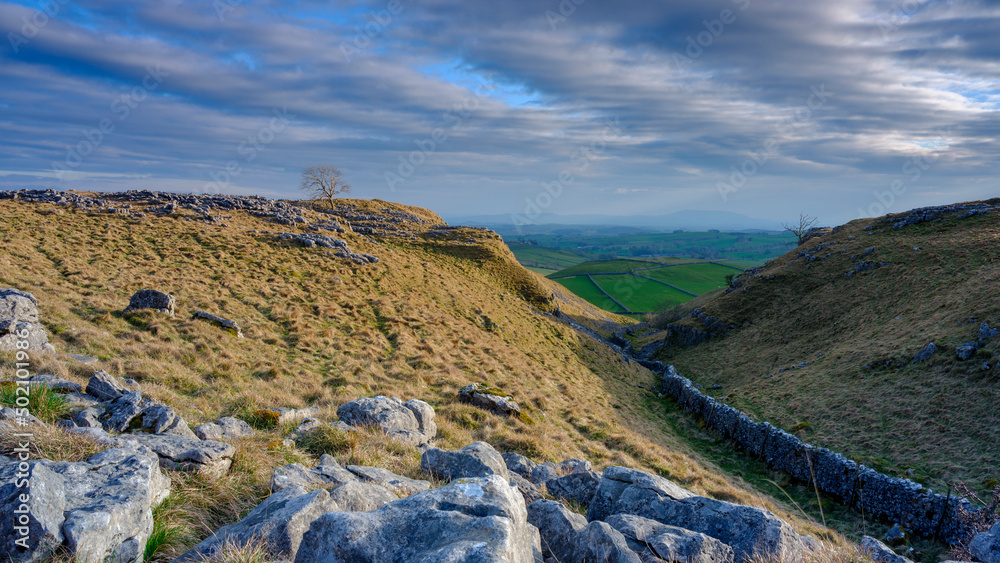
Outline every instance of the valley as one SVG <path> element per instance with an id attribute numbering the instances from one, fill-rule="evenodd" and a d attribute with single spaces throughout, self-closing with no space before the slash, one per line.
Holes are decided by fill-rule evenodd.
<path id="1" fill-rule="evenodd" d="M 736 260 L 650 257 L 595 260 L 574 250 L 512 247 L 560 269 L 544 278 L 523 268 L 500 236 L 485 229 L 448 226 L 432 211 L 375 200 L 340 200 L 334 209 L 305 202 L 138 192 L 115 194 L 38 192 L 0 200 L 5 221 L 0 236 L 7 251 L 0 259 L 0 285 L 32 293 L 56 355 L 41 355 L 31 369 L 83 386 L 98 369 L 141 386 L 143 395 L 173 407 L 193 427 L 231 416 L 250 422 L 255 434 L 235 442 L 232 468 L 222 476 L 168 471 L 175 494 L 153 514 L 158 529 L 172 529 L 148 560 L 169 562 L 220 527 L 238 521 L 272 492 L 271 472 L 289 462 L 313 466 L 329 453 L 340 463 L 382 466 L 410 479 L 422 479 L 420 451 L 395 445 L 370 429 L 346 441 L 335 432 L 315 439 L 288 442 L 295 425 L 276 424 L 262 413 L 306 408 L 317 420 L 338 420 L 344 403 L 378 395 L 425 401 L 436 413 L 436 447 L 456 450 L 478 440 L 542 463 L 583 458 L 597 470 L 619 465 L 656 474 L 708 498 L 764 508 L 838 550 L 866 535 L 881 537 L 893 522 L 874 522 L 734 446 L 662 391 L 662 376 L 642 362 L 670 362 L 705 393 L 815 445 L 827 447 L 894 477 L 907 477 L 942 492 L 959 480 L 984 493 L 992 488 L 997 450 L 995 348 L 989 322 L 997 325 L 994 204 L 974 204 L 923 215 L 850 223 L 752 269 Z M 500 416 L 459 400 L 459 391 L 474 383 L 496 390 L 521 406 L 517 417 Z M 176 316 L 123 311 L 131 295 L 144 287 L 166 291 L 177 299 Z M 86 460 L 87 444 L 73 451 L 56 432 L 39 445 L 47 454 L 70 461 Z M 936 561 L 947 549 L 935 540 L 912 538 L 906 546 L 916 560 Z M 622 327 L 629 327 L 630 357 L 603 343 Z M 953 358 L 962 344 L 977 337 L 983 325 L 988 333 L 967 361 Z M 681 330 L 708 334 L 702 344 L 681 347 L 672 337 Z M 0 354 L 0 378 L 14 379 L 15 358 Z M 938 350 L 921 362 L 912 359 L 932 339 Z M 54 422 L 73 415 L 56 404 L 48 417 Z M 241 329 L 225 330 L 205 319 L 233 320 Z M 639 319 L 614 312 L 662 312 Z M 7 436 L 0 443 L 8 455 L 16 445 Z M 662 299 L 664 288 L 679 294 L 675 302 Z"/>

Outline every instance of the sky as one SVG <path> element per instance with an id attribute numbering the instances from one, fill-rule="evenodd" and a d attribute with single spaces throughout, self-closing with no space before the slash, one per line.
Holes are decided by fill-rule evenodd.
<path id="1" fill-rule="evenodd" d="M 784 0 L 615 1 L 575 0 L 476 2 L 453 0 L 377 0 L 369 2 L 129 1 L 44 0 L 0 3 L 0 189 L 153 190 L 298 198 L 302 168 L 318 163 L 341 167 L 355 197 L 378 198 L 431 208 L 446 217 L 495 214 L 528 224 L 541 214 L 666 214 L 688 209 L 733 212 L 776 221 L 811 214 L 827 225 L 924 206 L 1000 196 L 1000 4 L 959 0 L 795 2 Z"/>

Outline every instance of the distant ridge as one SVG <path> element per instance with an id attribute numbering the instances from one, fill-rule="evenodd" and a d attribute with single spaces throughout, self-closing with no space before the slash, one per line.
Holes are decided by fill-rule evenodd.
<path id="1" fill-rule="evenodd" d="M 781 231 L 782 227 L 778 222 L 751 217 L 736 212 L 696 210 L 684 210 L 662 215 L 627 215 L 575 214 L 563 215 L 551 213 L 544 213 L 530 219 L 532 225 L 601 225 L 639 227 L 661 230 L 674 230 L 678 229 L 700 231 L 711 229 L 734 231 Z M 467 224 L 475 226 L 508 225 L 516 225 L 513 216 L 506 214 L 489 215 L 449 216 L 444 218 L 453 224 Z"/>

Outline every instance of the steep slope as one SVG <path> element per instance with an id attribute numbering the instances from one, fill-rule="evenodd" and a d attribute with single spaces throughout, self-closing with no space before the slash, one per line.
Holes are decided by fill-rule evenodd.
<path id="1" fill-rule="evenodd" d="M 942 493 L 959 480 L 975 488 L 991 488 L 1000 476 L 996 463 L 1000 456 L 1000 385 L 998 359 L 1000 340 L 984 329 L 981 345 L 968 360 L 959 359 L 956 347 L 979 339 L 982 323 L 1000 327 L 1000 251 L 999 200 L 917 210 L 872 220 L 858 220 L 814 237 L 774 261 L 737 279 L 732 290 L 700 305 L 703 312 L 734 328 L 696 347 L 665 347 L 656 354 L 718 398 L 814 443 L 839 451 L 876 469 L 931 485 Z M 914 361 L 915 355 L 931 341 L 938 350 L 925 361 Z M 704 323 L 688 317 L 678 323 L 704 331 Z M 644 338 L 642 345 L 659 337 Z"/>
<path id="2" fill-rule="evenodd" d="M 97 368 L 139 381 L 145 393 L 174 407 L 192 426 L 230 414 L 253 420 L 256 408 L 318 406 L 320 419 L 336 420 L 336 407 L 355 398 L 380 394 L 428 401 L 437 411 L 439 446 L 453 449 L 483 438 L 501 450 L 520 452 L 540 461 L 584 457 L 599 467 L 615 464 L 651 470 L 705 495 L 768 507 L 810 533 L 821 529 L 698 458 L 665 424 L 650 420 L 648 404 L 655 401 L 656 376 L 544 313 L 555 308 L 556 284 L 524 270 L 496 234 L 482 229 L 448 227 L 427 210 L 376 201 L 344 200 L 335 211 L 236 199 L 142 193 L 45 196 L 45 203 L 0 199 L 0 285 L 32 292 L 56 350 L 99 358 L 94 365 L 67 363 L 62 357 L 41 359 L 31 368 L 83 383 Z M 264 496 L 271 467 L 293 461 L 307 461 L 314 452 L 272 450 L 289 428 L 276 428 L 241 446 L 228 485 L 173 476 L 183 493 L 167 511 L 207 510 L 211 513 L 183 520 L 191 532 L 168 546 L 159 559 L 184 551 L 220 525 L 236 520 Z M 457 401 L 459 388 L 477 381 L 502 389 L 524 408 L 523 418 L 503 418 Z M 419 458 L 363 437 L 337 447 L 369 464 L 376 448 L 386 448 L 396 471 L 419 476 Z M 122 314 L 131 294 L 142 288 L 160 289 L 177 297 L 176 318 L 148 312 Z M 605 328 L 614 320 L 584 302 L 565 295 L 558 305 L 564 313 L 592 328 Z M 238 321 L 246 338 L 240 338 L 192 315 L 197 309 Z M 301 244 L 293 236 L 322 234 L 343 239 L 350 251 Z M 0 356 L 0 379 L 13 377 L 13 357 Z M 237 478 L 256 484 L 237 491 L 226 489 Z M 98 203 L 72 204 L 81 197 Z"/>

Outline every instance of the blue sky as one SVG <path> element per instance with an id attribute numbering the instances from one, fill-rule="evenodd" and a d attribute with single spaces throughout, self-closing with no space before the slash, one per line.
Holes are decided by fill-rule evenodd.
<path id="1" fill-rule="evenodd" d="M 302 168 L 325 162 L 341 167 L 358 197 L 379 198 L 428 207 L 446 215 L 508 214 L 529 220 L 536 213 L 664 214 L 686 209 L 729 211 L 780 221 L 807 212 L 832 225 L 861 216 L 1000 195 L 1000 6 L 989 2 L 852 0 L 796 3 L 774 0 L 710 0 L 695 2 L 510 1 L 501 3 L 389 0 L 368 2 L 108 1 L 49 0 L 0 3 L 0 188 L 141 189 L 296 197 Z"/>

